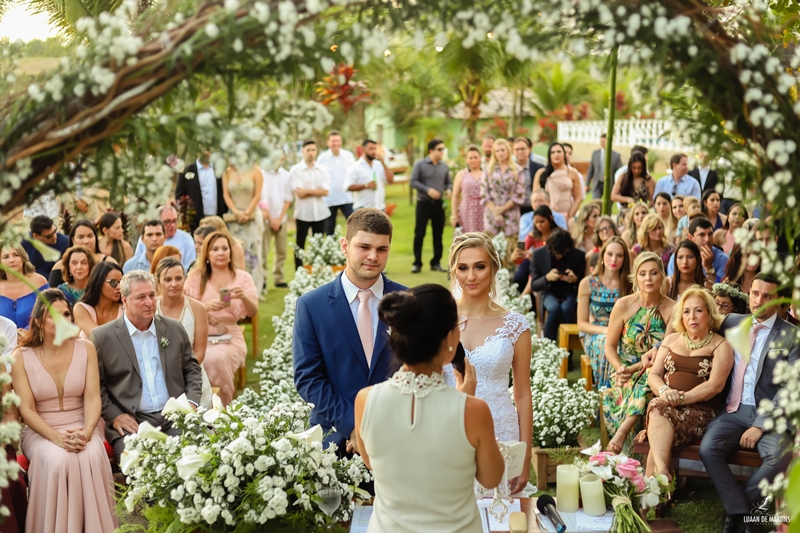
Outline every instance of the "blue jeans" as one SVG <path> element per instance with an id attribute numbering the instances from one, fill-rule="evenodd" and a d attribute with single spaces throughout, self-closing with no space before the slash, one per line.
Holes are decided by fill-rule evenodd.
<path id="1" fill-rule="evenodd" d="M 544 336 L 549 339 L 556 341 L 558 340 L 558 329 L 561 324 L 568 324 L 576 322 L 576 297 L 574 294 L 568 295 L 564 301 L 560 302 L 551 294 L 545 293 L 543 300 L 543 304 L 544 308 L 547 312 L 547 317 L 544 326 Z"/>

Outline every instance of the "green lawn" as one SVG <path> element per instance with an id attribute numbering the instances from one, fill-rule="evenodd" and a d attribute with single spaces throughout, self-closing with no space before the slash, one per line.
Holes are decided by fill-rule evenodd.
<path id="1" fill-rule="evenodd" d="M 408 203 L 408 184 L 389 187 L 387 191 L 387 204 L 397 203 L 397 207 L 393 213 L 394 235 L 388 264 L 385 273 L 393 280 L 408 286 L 413 286 L 425 283 L 436 283 L 447 284 L 446 273 L 431 272 L 428 267 L 432 253 L 432 243 L 429 230 L 425 241 L 423 255 L 423 271 L 418 274 L 410 274 L 413 258 L 414 207 Z M 686 533 L 712 533 L 721 530 L 722 506 L 714 489 L 709 480 L 691 479 L 683 491 L 677 495 L 677 503 L 666 517 L 675 519 Z M 272 316 L 281 314 L 284 307 L 283 299 L 288 290 L 271 288 L 267 299 L 259 305 L 259 351 L 268 347 L 274 336 L 272 325 Z M 446 226 L 443 239 L 445 254 L 441 266 L 446 267 L 447 251 L 452 238 L 452 227 Z M 257 387 L 256 376 L 252 373 L 254 360 L 248 356 L 248 387 Z M 578 354 L 572 354 L 576 370 L 570 373 L 569 380 L 575 382 L 580 376 L 580 359 Z M 593 442 L 597 439 L 598 431 L 590 429 L 585 436 Z M 287 281 L 294 276 L 288 260 L 286 269 Z M 250 348 L 251 335 L 248 328 L 245 337 Z M 550 485 L 548 492 L 554 494 L 556 486 Z M 289 241 L 294 242 L 294 233 L 290 231 Z M 342 217 L 340 224 L 345 224 Z"/>

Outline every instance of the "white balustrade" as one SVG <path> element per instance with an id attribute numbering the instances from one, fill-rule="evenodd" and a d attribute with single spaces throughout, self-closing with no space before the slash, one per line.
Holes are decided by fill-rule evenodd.
<path id="1" fill-rule="evenodd" d="M 684 145 L 678 132 L 674 132 L 670 123 L 666 120 L 646 119 L 615 120 L 615 131 L 612 145 L 629 147 L 639 145 L 650 148 L 668 151 L 692 151 L 692 147 Z M 562 142 L 568 142 L 596 144 L 601 135 L 607 132 L 607 123 L 603 121 L 559 121 L 558 126 L 558 140 Z"/>

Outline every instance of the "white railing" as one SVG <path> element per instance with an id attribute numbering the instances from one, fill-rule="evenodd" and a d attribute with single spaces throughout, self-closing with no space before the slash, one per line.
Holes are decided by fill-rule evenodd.
<path id="1" fill-rule="evenodd" d="M 615 131 L 612 145 L 629 147 L 639 145 L 654 149 L 669 151 L 692 151 L 691 147 L 683 144 L 679 135 L 675 135 L 667 121 L 652 119 L 615 120 Z M 559 121 L 558 126 L 558 140 L 564 142 L 597 144 L 601 135 L 607 132 L 607 123 L 603 121 Z"/>

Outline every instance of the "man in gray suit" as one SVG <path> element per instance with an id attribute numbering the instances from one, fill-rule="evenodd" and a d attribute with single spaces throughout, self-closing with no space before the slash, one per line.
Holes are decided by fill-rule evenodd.
<path id="1" fill-rule="evenodd" d="M 738 533 L 745 525 L 742 517 L 752 511 L 754 503 L 762 499 L 758 484 L 763 480 L 772 481 L 776 475 L 787 468 L 791 456 L 784 447 L 786 435 L 768 430 L 765 425 L 766 417 L 757 413 L 757 407 L 762 400 L 777 401 L 779 386 L 773 383 L 774 371 L 778 361 L 796 362 L 800 351 L 796 328 L 777 315 L 778 306 L 768 304 L 777 297 L 778 280 L 770 274 L 760 273 L 753 281 L 749 297 L 754 319 L 750 331 L 751 356 L 749 362 L 744 360 L 739 353 L 735 352 L 735 362 L 727 392 L 726 405 L 710 424 L 700 446 L 700 456 L 725 508 L 726 518 L 723 533 Z M 757 449 L 763 464 L 742 488 L 726 463 L 726 455 L 741 449 Z M 728 314 L 720 329 L 720 334 L 740 323 L 748 315 Z"/>
<path id="2" fill-rule="evenodd" d="M 586 178 L 586 191 L 587 195 L 592 189 L 593 199 L 601 199 L 603 195 L 604 181 L 606 134 L 602 134 L 600 138 L 600 149 L 594 151 L 591 158 Z M 622 165 L 621 155 L 617 151 L 612 151 L 611 166 L 611 178 L 610 188 L 614 185 L 613 177 L 616 172 Z"/>
<path id="3" fill-rule="evenodd" d="M 169 398 L 186 394 L 187 399 L 196 407 L 200 399 L 202 384 L 200 367 L 193 354 L 191 342 L 182 324 L 177 320 L 155 315 L 156 302 L 155 281 L 150 273 L 135 269 L 123 277 L 120 286 L 125 313 L 121 318 L 96 328 L 91 333 L 91 341 L 97 349 L 102 403 L 102 415 L 106 424 L 106 438 L 113 447 L 118 461 L 125 447 L 124 436 L 138 431 L 139 424 L 146 421 L 170 435 L 179 433 L 160 413 Z"/>

